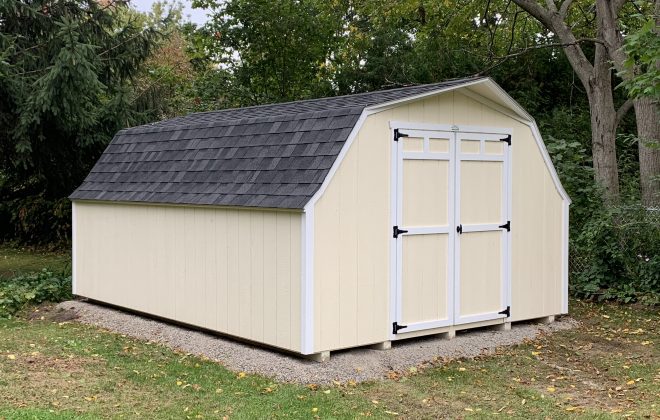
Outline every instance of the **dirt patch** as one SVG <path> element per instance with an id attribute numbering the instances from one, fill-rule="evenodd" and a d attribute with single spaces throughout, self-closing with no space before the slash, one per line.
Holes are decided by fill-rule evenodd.
<path id="1" fill-rule="evenodd" d="M 53 304 L 42 304 L 33 309 L 24 316 L 29 320 L 43 320 L 55 322 L 66 322 L 74 320 L 78 318 L 78 314 L 75 310 L 62 308 Z"/>
<path id="2" fill-rule="evenodd" d="M 412 367 L 416 368 L 449 359 L 466 358 L 495 353 L 498 347 L 519 344 L 527 340 L 536 338 L 540 334 L 574 327 L 579 324 L 569 317 L 549 325 L 533 324 L 514 325 L 511 331 L 480 330 L 458 335 L 455 339 L 433 338 L 413 339 L 394 343 L 392 350 L 382 351 L 360 348 L 333 353 L 329 362 L 321 364 L 289 355 L 197 331 L 191 330 L 116 310 L 84 302 L 70 301 L 58 305 L 59 309 L 76 311 L 79 322 L 97 326 L 132 337 L 161 343 L 171 348 L 208 358 L 221 363 L 233 371 L 261 374 L 283 382 L 329 384 L 334 382 L 360 382 L 386 378 L 390 372 L 408 372 Z"/>
<path id="3" fill-rule="evenodd" d="M 70 396 L 84 391 L 89 384 L 95 382 L 95 377 L 100 375 L 103 370 L 101 367 L 104 362 L 90 358 L 46 356 L 37 352 L 22 354 L 16 354 L 10 359 L 8 355 L 3 355 L 4 359 L 0 364 L 2 387 L 0 387 L 0 399 L 19 407 L 42 401 L 45 394 L 50 395 L 56 407 L 68 400 Z M 29 387 L 24 386 L 29 383 Z"/>

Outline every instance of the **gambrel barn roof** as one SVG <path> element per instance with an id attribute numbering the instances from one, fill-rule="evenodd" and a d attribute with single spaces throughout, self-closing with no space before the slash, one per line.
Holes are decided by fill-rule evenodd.
<path id="1" fill-rule="evenodd" d="M 320 187 L 365 108 L 472 83 L 480 79 L 470 78 L 375 92 L 192 114 L 155 123 L 122 130 L 118 132 L 80 187 L 71 195 L 70 199 L 153 203 L 302 209 Z"/>

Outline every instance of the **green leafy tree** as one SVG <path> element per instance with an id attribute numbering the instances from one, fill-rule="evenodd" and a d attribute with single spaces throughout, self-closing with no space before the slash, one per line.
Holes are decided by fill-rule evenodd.
<path id="1" fill-rule="evenodd" d="M 204 30 L 211 36 L 208 54 L 232 75 L 232 83 L 227 92 L 234 100 L 234 105 L 243 105 L 294 100 L 326 95 L 332 92 L 326 69 L 339 22 L 335 22 L 314 0 L 291 1 L 287 0 L 233 0 L 227 1 L 197 0 L 192 3 L 197 6 L 210 8 L 213 12 L 213 20 Z"/>
<path id="2" fill-rule="evenodd" d="M 54 239 L 52 223 L 68 216 L 61 211 L 63 204 L 52 204 L 70 193 L 84 177 L 109 140 L 118 129 L 143 121 L 141 110 L 136 108 L 132 85 L 135 75 L 161 38 L 158 28 L 146 24 L 129 11 L 125 2 L 81 0 L 36 0 L 30 1 L 0 0 L 0 214 L 0 230 L 10 234 L 13 229 L 31 228 L 24 225 L 29 220 L 41 227 L 42 240 Z M 46 213 L 32 214 L 37 208 Z"/>

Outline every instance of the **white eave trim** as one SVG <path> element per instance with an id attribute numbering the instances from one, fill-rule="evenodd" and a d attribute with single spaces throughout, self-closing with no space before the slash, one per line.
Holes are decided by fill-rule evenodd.
<path id="1" fill-rule="evenodd" d="M 562 185 L 559 178 L 546 147 L 534 118 L 503 89 L 496 83 L 492 79 L 488 78 L 489 86 L 494 90 L 498 97 L 502 99 L 507 105 L 519 115 L 524 116 L 525 120 L 524 123 L 530 127 L 537 144 L 540 150 L 547 168 L 549 170 L 555 186 L 562 198 L 568 202 L 568 206 L 572 202 Z"/>
<path id="2" fill-rule="evenodd" d="M 437 89 L 417 95 L 404 97 L 400 99 L 395 100 L 375 105 L 365 108 L 365 111 L 378 112 L 391 108 L 394 106 L 404 103 L 414 101 L 439 94 L 462 88 L 488 82 L 495 83 L 489 78 L 481 78 L 459 84 Z"/>

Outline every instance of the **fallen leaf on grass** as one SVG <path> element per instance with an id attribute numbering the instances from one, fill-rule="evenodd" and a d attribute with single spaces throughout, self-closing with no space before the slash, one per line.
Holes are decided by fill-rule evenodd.
<path id="1" fill-rule="evenodd" d="M 395 380 L 399 378 L 399 374 L 395 371 L 389 371 L 387 374 L 388 379 Z"/>
<path id="2" fill-rule="evenodd" d="M 557 390 L 553 387 L 547 387 L 547 391 L 551 393 L 553 393 Z"/>
<path id="3" fill-rule="evenodd" d="M 15 360 L 16 356 L 12 354 L 9 354 L 8 356 L 7 354 L 7 358 L 10 360 Z"/>
<path id="4" fill-rule="evenodd" d="M 246 375 L 246 373 L 244 372 L 239 372 L 237 376 L 238 379 L 244 378 Z"/>

